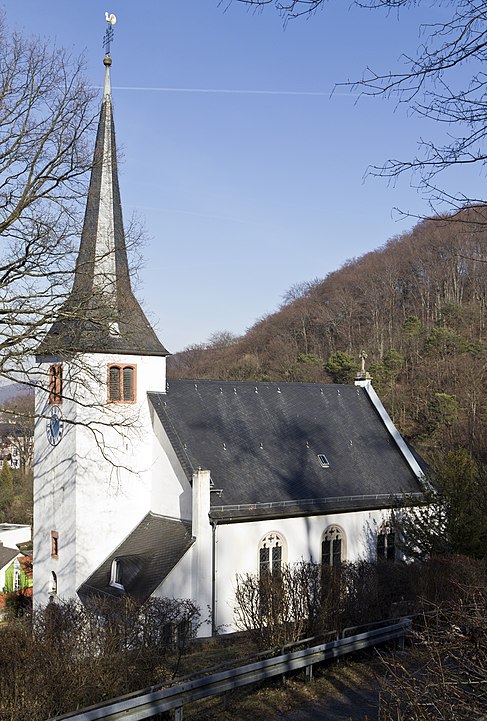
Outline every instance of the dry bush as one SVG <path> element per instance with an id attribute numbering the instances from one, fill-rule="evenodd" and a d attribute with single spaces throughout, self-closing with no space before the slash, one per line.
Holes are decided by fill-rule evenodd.
<path id="1" fill-rule="evenodd" d="M 235 621 L 237 628 L 247 631 L 256 637 L 258 645 L 263 648 L 287 644 L 307 634 L 320 612 L 320 590 L 319 567 L 314 564 L 302 562 L 297 564 L 283 564 L 280 573 L 250 574 L 237 575 Z"/>
<path id="2" fill-rule="evenodd" d="M 433 608 L 431 615 L 425 616 L 415 633 L 411 650 L 406 658 L 383 658 L 388 672 L 382 683 L 380 721 L 431 721 L 447 719 L 451 721 L 468 721 L 485 718 L 487 703 L 487 583 L 483 583 L 466 587 L 458 584 L 451 584 L 451 596 L 457 595 L 457 600 Z"/>
<path id="3" fill-rule="evenodd" d="M 235 622 L 238 628 L 252 633 L 261 648 L 283 645 L 307 636 L 317 635 L 351 626 L 366 625 L 380 620 L 418 613 L 458 598 L 459 588 L 476 587 L 486 582 L 486 567 L 484 562 L 457 556 L 439 556 L 422 563 L 360 562 L 343 564 L 337 568 L 322 567 L 312 563 L 284 564 L 280 574 L 266 574 L 260 577 L 254 573 L 237 576 Z"/>
<path id="4" fill-rule="evenodd" d="M 402 564 L 382 563 L 376 564 L 364 562 L 342 564 L 338 567 L 325 567 L 311 563 L 284 564 L 279 575 L 267 574 L 260 577 L 254 574 L 237 575 L 235 621 L 238 628 L 252 633 L 262 648 L 290 643 L 306 636 L 317 635 L 348 626 L 364 624 L 416 610 L 417 598 L 416 592 L 418 569 Z"/>
<path id="5" fill-rule="evenodd" d="M 356 617 L 348 606 L 352 599 L 361 595 L 350 592 L 356 579 L 353 578 L 354 564 L 344 564 L 337 568 L 322 567 L 318 564 L 303 562 L 293 564 L 283 564 L 279 574 L 246 574 L 237 576 L 235 622 L 237 627 L 254 635 L 259 646 L 265 648 L 287 644 L 307 636 L 315 635 L 336 629 L 345 621 L 357 623 Z"/>
<path id="6" fill-rule="evenodd" d="M 174 656 L 174 640 L 180 630 L 179 640 L 184 641 L 194 630 L 199 619 L 199 611 L 192 602 L 184 600 L 150 599 L 142 608 L 128 599 L 93 599 L 88 607 L 75 602 L 53 603 L 35 612 L 31 622 L 25 618 L 13 620 L 0 628 L 0 721 L 39 721 L 147 686 L 170 677 L 169 663 Z"/>

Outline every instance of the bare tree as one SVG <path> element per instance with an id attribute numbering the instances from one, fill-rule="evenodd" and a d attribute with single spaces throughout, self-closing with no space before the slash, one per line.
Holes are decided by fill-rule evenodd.
<path id="1" fill-rule="evenodd" d="M 380 9 L 415 12 L 420 5 L 425 5 L 432 13 L 435 6 L 443 10 L 439 18 L 444 17 L 444 8 L 447 4 L 451 9 L 449 17 L 420 27 L 421 43 L 412 55 L 404 54 L 393 71 L 377 71 L 367 67 L 360 80 L 344 83 L 368 96 L 387 96 L 406 106 L 409 112 L 433 122 L 431 139 L 419 139 L 417 155 L 408 159 L 394 158 L 370 168 L 371 174 L 393 179 L 405 173 L 412 173 L 419 187 L 428 194 L 432 208 L 437 212 L 445 207 L 459 209 L 469 205 L 478 205 L 478 222 L 484 224 L 487 220 L 484 206 L 485 198 L 448 191 L 439 185 L 438 175 L 451 168 L 474 165 L 482 172 L 487 164 L 487 110 L 485 99 L 487 80 L 484 69 L 487 53 L 487 2 L 483 0 L 458 0 L 446 4 L 438 0 L 355 0 L 354 5 L 371 10 Z M 325 6 L 325 0 L 236 0 L 258 9 L 273 7 L 287 20 L 312 13 Z"/>
<path id="2" fill-rule="evenodd" d="M 311 14 L 324 4 L 325 0 L 237 0 L 238 2 L 261 9 L 267 6 L 273 6 L 286 20 L 295 17 Z"/>
<path id="3" fill-rule="evenodd" d="M 453 719 L 457 721 L 485 718 L 485 711 L 487 700 L 487 661 L 486 588 L 485 578 L 476 585 L 465 589 L 457 585 L 458 600 L 443 606 L 436 606 L 415 629 L 412 646 L 406 658 L 384 658 L 387 673 L 382 676 L 381 704 L 379 718 L 383 721 L 394 718 L 398 721 L 432 721 L 436 719 Z"/>
<path id="4" fill-rule="evenodd" d="M 27 468 L 30 468 L 32 462 L 33 446 L 34 424 L 34 398 L 32 393 L 23 392 L 13 397 L 5 403 L 2 409 L 2 414 L 3 418 L 7 423 L 7 431 L 5 434 L 6 439 L 16 451 L 19 463 L 19 469 L 21 473 L 25 473 Z"/>
<path id="5" fill-rule="evenodd" d="M 308 297 L 312 291 L 320 285 L 323 279 L 317 277 L 310 281 L 303 281 L 295 283 L 288 289 L 285 292 L 282 296 L 282 302 L 280 307 L 282 308 L 290 304 L 299 299 Z"/>
<path id="6" fill-rule="evenodd" d="M 92 162 L 92 130 L 95 118 L 92 103 L 94 92 L 84 81 L 82 60 L 70 57 L 66 51 L 54 47 L 49 42 L 10 34 L 2 17 L 0 26 L 0 377 L 15 379 L 24 366 L 25 359 L 39 341 L 54 318 L 66 296 L 74 266 L 73 241 L 79 228 L 80 201 L 85 198 L 86 174 Z"/>
<path id="7" fill-rule="evenodd" d="M 96 322 L 90 325 L 105 329 L 111 318 L 102 290 L 95 298 L 92 292 L 86 302 L 72 302 L 71 290 L 76 263 L 76 253 L 86 201 L 88 173 L 102 158 L 93 158 L 94 133 L 99 115 L 93 101 L 97 91 L 88 85 L 83 76 L 83 61 L 72 57 L 64 50 L 54 47 L 51 42 L 10 33 L 4 20 L 0 15 L 0 380 L 18 381 L 26 385 L 48 388 L 48 370 L 35 364 L 33 356 L 53 323 L 60 318 L 76 327 L 87 318 L 87 307 L 96 312 Z M 95 383 L 101 388 L 106 380 L 106 369 L 96 369 L 87 364 L 83 355 L 74 353 L 68 338 L 58 336 L 59 342 L 48 353 L 70 361 L 69 378 L 63 385 L 63 397 L 76 400 L 78 408 L 104 403 L 94 398 L 84 401 L 80 391 Z M 66 423 L 84 423 L 92 430 L 102 455 L 116 456 L 119 449 L 111 450 L 103 434 L 107 427 L 124 428 L 135 425 L 138 420 L 135 411 L 130 416 L 113 413 L 106 421 L 64 419 Z M 140 245 L 142 229 L 135 220 L 129 226 L 128 247 L 133 258 Z M 46 405 L 36 413 L 47 416 L 50 409 Z"/>

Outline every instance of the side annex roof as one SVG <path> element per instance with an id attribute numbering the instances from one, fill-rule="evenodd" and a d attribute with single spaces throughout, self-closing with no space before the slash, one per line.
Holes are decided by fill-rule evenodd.
<path id="1" fill-rule="evenodd" d="M 194 542 L 191 533 L 191 523 L 161 516 L 149 512 L 140 523 L 119 546 L 115 549 L 79 588 L 77 593 L 83 601 L 92 595 L 105 595 L 113 597 L 119 597 L 126 594 L 141 603 L 145 602 L 184 555 Z M 116 560 L 120 564 L 123 589 L 110 584 L 112 563 Z"/>
<path id="2" fill-rule="evenodd" d="M 19 555 L 19 549 L 14 549 L 7 547 L 0 543 L 0 569 L 5 567 Z"/>

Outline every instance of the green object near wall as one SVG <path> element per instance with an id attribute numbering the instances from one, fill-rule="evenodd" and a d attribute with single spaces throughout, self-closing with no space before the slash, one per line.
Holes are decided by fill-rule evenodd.
<path id="1" fill-rule="evenodd" d="M 14 560 L 6 570 L 5 575 L 5 583 L 4 592 L 9 593 L 14 591 L 14 566 L 15 562 Z M 20 573 L 18 590 L 23 590 L 32 586 L 32 579 L 28 578 L 21 566 L 18 573 Z"/>

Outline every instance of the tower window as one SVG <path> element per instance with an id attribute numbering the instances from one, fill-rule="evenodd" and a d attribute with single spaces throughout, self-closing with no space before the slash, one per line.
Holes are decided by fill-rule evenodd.
<path id="1" fill-rule="evenodd" d="M 135 402 L 136 398 L 136 366 L 132 365 L 110 365 L 108 368 L 108 398 L 109 402 Z"/>
<path id="2" fill-rule="evenodd" d="M 63 378 L 62 371 L 62 364 L 55 364 L 50 367 L 49 374 L 49 404 L 60 404 L 62 400 L 62 382 Z"/>
<path id="3" fill-rule="evenodd" d="M 59 545 L 59 535 L 57 531 L 51 531 L 51 558 L 57 559 L 58 557 Z"/>

